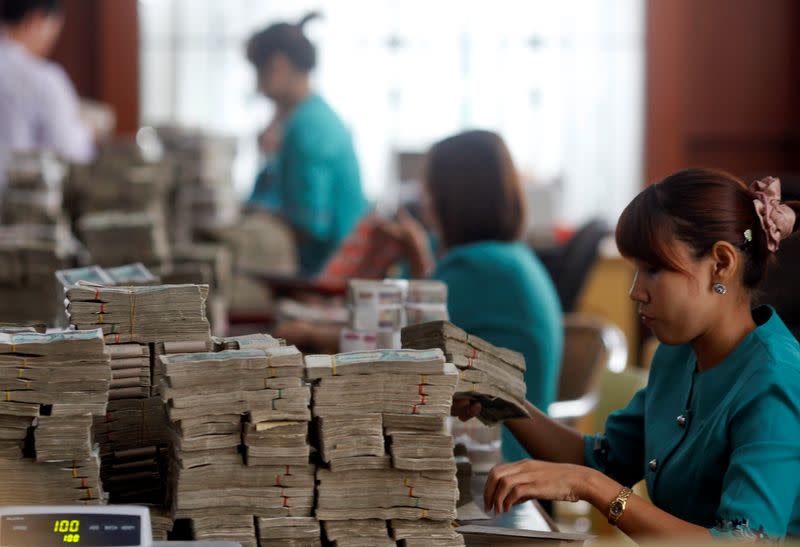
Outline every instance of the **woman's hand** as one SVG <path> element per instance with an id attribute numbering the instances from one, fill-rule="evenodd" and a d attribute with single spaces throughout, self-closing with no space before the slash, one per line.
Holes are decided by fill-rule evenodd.
<path id="1" fill-rule="evenodd" d="M 575 502 L 584 499 L 588 481 L 594 470 L 581 465 L 554 463 L 536 460 L 523 460 L 515 463 L 496 465 L 490 473 L 484 491 L 484 507 L 487 512 L 493 510 L 497 513 L 508 512 L 513 505 L 532 499 L 538 499 Z"/>
<path id="2" fill-rule="evenodd" d="M 412 278 L 424 278 L 428 276 L 433 268 L 434 260 L 427 233 L 423 225 L 404 209 L 399 209 L 395 220 L 381 219 L 376 223 L 376 229 L 384 235 L 397 241 L 402 247 L 411 267 Z"/>
<path id="3" fill-rule="evenodd" d="M 477 417 L 480 413 L 482 409 L 482 406 L 480 402 L 467 398 L 461 398 L 457 399 L 454 399 L 451 408 L 451 415 L 458 417 L 461 421 L 465 422 L 472 418 Z"/>

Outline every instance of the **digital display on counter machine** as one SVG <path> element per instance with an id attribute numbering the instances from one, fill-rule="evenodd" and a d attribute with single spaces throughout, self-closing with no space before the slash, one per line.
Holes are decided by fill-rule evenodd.
<path id="1" fill-rule="evenodd" d="M 137 515 L 105 514 L 84 514 L 20 514 L 3 516 L 0 520 L 0 544 L 4 547 L 45 547 L 67 545 L 120 547 L 140 545 L 141 535 L 141 518 Z"/>

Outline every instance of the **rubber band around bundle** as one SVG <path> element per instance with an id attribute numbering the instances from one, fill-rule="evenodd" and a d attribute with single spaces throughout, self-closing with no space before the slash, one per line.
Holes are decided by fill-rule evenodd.
<path id="1" fill-rule="evenodd" d="M 403 483 L 406 488 L 411 487 L 411 480 L 408 478 L 404 478 Z"/>
<path id="2" fill-rule="evenodd" d="M 408 489 L 408 496 L 410 497 L 414 497 L 413 493 L 414 489 L 414 487 L 413 486 L 409 486 Z"/>
<path id="3" fill-rule="evenodd" d="M 291 466 L 290 465 L 286 465 L 286 475 L 291 475 L 291 471 L 290 470 Z"/>
<path id="4" fill-rule="evenodd" d="M 420 384 L 427 384 L 427 375 L 421 374 L 420 377 Z"/>
<path id="5" fill-rule="evenodd" d="M 281 476 L 280 474 L 276 474 L 275 477 L 275 486 L 283 487 L 282 486 L 280 478 Z"/>
<path id="6" fill-rule="evenodd" d="M 292 507 L 289 504 L 289 499 L 287 496 L 283 496 L 283 507 L 290 508 L 288 507 Z"/>
<path id="7" fill-rule="evenodd" d="M 135 314 L 136 301 L 135 294 L 133 290 L 129 290 L 130 310 L 130 335 L 133 339 L 134 334 Z"/>

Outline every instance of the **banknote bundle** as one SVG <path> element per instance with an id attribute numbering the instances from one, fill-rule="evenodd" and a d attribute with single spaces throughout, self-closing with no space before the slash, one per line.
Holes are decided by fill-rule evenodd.
<path id="1" fill-rule="evenodd" d="M 100 466 L 99 457 L 94 456 L 90 459 L 47 463 L 41 463 L 28 459 L 20 459 L 16 460 L 0 458 L 0 474 L 3 478 L 3 488 L 0 492 L 0 505 L 95 505 L 107 503 L 100 481 Z"/>
<path id="2" fill-rule="evenodd" d="M 152 344 L 152 348 L 154 357 L 152 363 L 151 395 L 160 397 L 162 381 L 164 374 L 164 366 L 160 358 L 163 355 L 169 355 L 189 353 L 205 353 L 211 351 L 216 351 L 214 339 L 206 340 L 187 340 L 167 342 L 160 342 Z"/>
<path id="3" fill-rule="evenodd" d="M 151 374 L 151 365 L 150 348 L 148 344 L 128 343 L 108 344 L 107 349 L 111 357 L 112 378 L 109 391 L 109 400 L 146 398 L 150 396 Z"/>
<path id="4" fill-rule="evenodd" d="M 317 518 L 322 522 L 328 539 L 339 545 L 395 545 L 386 522 L 392 519 L 449 522 L 454 519 L 458 495 L 452 439 L 445 431 L 445 421 L 449 413 L 458 378 L 457 368 L 446 361 L 441 350 L 397 350 L 388 349 L 328 355 L 306 355 L 306 375 L 314 382 L 312 408 L 316 421 L 321 459 L 326 466 L 317 470 Z M 441 545 L 462 545 L 457 534 Z"/>
<path id="5" fill-rule="evenodd" d="M 108 343 L 195 341 L 210 341 L 209 325 L 205 311 L 205 304 L 208 294 L 208 285 L 168 285 L 121 287 L 105 287 L 80 282 L 66 290 L 67 307 L 70 323 L 81 329 L 102 329 Z"/>
<path id="6" fill-rule="evenodd" d="M 175 187 L 173 195 L 171 227 L 172 239 L 181 243 L 193 241 L 196 229 L 230 225 L 237 219 L 239 206 L 233 180 L 233 164 L 236 153 L 236 141 L 232 138 L 185 128 L 161 126 L 156 131 L 164 146 L 165 154 L 175 166 Z"/>
<path id="7" fill-rule="evenodd" d="M 157 266 L 169 259 L 169 247 L 166 232 L 161 217 L 152 213 L 140 212 L 127 213 L 125 212 L 111 211 L 84 214 L 80 219 L 78 225 L 79 235 L 86 245 L 94 263 L 104 267 L 111 267 L 136 262 L 141 262 L 149 266 Z"/>
<path id="8" fill-rule="evenodd" d="M 92 420 L 106 413 L 111 372 L 108 355 L 100 331 L 56 331 L 45 334 L 27 331 L 0 332 L 0 388 L 3 392 L 3 401 L 0 405 L 0 469 L 5 481 L 0 500 L 3 504 L 60 503 L 102 503 L 105 498 L 100 482 L 100 461 L 92 436 Z"/>
<path id="9" fill-rule="evenodd" d="M 161 269 L 163 279 L 165 283 L 183 283 L 208 284 L 210 288 L 210 294 L 207 304 L 207 313 L 211 326 L 212 333 L 218 335 L 227 332 L 228 320 L 228 311 L 231 302 L 233 287 L 233 261 L 231 252 L 226 246 L 213 243 L 194 243 L 174 246 L 169 265 Z"/>
<path id="10" fill-rule="evenodd" d="M 420 349 L 427 348 L 438 348 L 443 351 L 447 359 L 459 368 L 459 380 L 455 397 L 469 397 L 482 402 L 482 411 L 479 417 L 485 424 L 493 424 L 510 419 L 530 416 L 524 406 L 526 388 L 524 379 L 525 363 L 524 358 L 520 353 L 492 345 L 478 337 L 469 334 L 447 321 L 434 321 L 404 328 L 402 332 L 403 347 Z"/>
<path id="11" fill-rule="evenodd" d="M 432 280 L 415 280 L 389 279 L 382 281 L 354 279 L 348 281 L 347 302 L 349 313 L 349 322 L 340 334 L 340 349 L 344 352 L 378 349 L 397 349 L 401 347 L 400 331 L 405 325 L 448 318 L 447 305 L 447 286 L 443 282 Z"/>
<path id="12" fill-rule="evenodd" d="M 190 518 L 195 539 L 225 539 L 239 541 L 244 545 L 255 545 L 257 540 L 255 518 L 312 517 L 314 504 L 314 466 L 309 463 L 311 451 L 308 438 L 310 391 L 304 380 L 305 369 L 302 354 L 293 346 L 280 345 L 280 341 L 264 334 L 220 340 L 221 351 L 162 355 L 163 375 L 161 392 L 172 426 L 173 456 L 171 479 L 173 512 L 177 518 Z"/>
<path id="13" fill-rule="evenodd" d="M 1 202 L 0 219 L 5 224 L 54 224 L 60 220 L 63 193 L 62 184 L 67 169 L 52 153 L 44 151 L 12 152 L 7 160 L 5 178 L 6 182 Z"/>
<path id="14" fill-rule="evenodd" d="M 323 529 L 328 540 L 338 547 L 396 547 L 396 542 L 390 538 L 386 521 L 379 519 L 362 519 L 360 520 L 344 520 L 338 521 L 330 520 L 323 522 Z"/>
<path id="15" fill-rule="evenodd" d="M 225 337 L 216 337 L 213 339 L 215 351 L 247 349 L 268 349 L 286 345 L 283 339 L 272 337 L 270 334 L 256 333 L 253 334 Z"/>
<path id="16" fill-rule="evenodd" d="M 140 262 L 130 264 L 126 264 L 121 266 L 106 268 L 106 272 L 113 281 L 115 285 L 120 286 L 147 285 L 157 285 L 161 281 L 145 266 Z"/>
<path id="17" fill-rule="evenodd" d="M 258 517 L 257 522 L 258 535 L 260 544 L 278 547 L 322 547 L 320 525 L 316 517 L 280 517 L 270 518 Z"/>
<path id="18" fill-rule="evenodd" d="M 53 276 L 55 272 L 67 266 L 74 257 L 76 250 L 75 241 L 66 225 L 23 225 L 0 226 L 0 303 L 0 321 L 5 322 L 36 321 L 52 325 L 57 324 L 57 319 L 63 316 L 63 296 L 57 283 Z"/>
<path id="19" fill-rule="evenodd" d="M 168 470 L 168 450 L 170 439 L 167 418 L 163 403 L 159 397 L 127 398 L 109 401 L 107 413 L 102 417 L 95 417 L 93 428 L 95 439 L 99 443 L 101 459 L 101 476 L 112 503 L 142 503 L 163 505 L 166 495 L 165 483 Z"/>
<path id="20" fill-rule="evenodd" d="M 393 519 L 389 522 L 392 538 L 399 542 L 405 547 L 446 547 L 464 545 L 464 538 L 454 530 L 452 523 L 444 521 L 436 521 L 428 519 L 410 520 Z"/>
<path id="21" fill-rule="evenodd" d="M 153 541 L 166 541 L 169 533 L 173 528 L 174 523 L 173 520 L 167 511 L 158 507 L 150 506 L 149 509 Z"/>

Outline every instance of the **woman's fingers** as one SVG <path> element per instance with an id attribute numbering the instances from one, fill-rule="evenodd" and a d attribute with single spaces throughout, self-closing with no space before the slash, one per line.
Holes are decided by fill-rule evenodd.
<path id="1" fill-rule="evenodd" d="M 531 460 L 524 460 L 519 462 L 498 465 L 493 468 L 488 476 L 484 491 L 484 507 L 486 511 L 494 509 L 499 509 L 500 506 L 496 506 L 495 502 L 498 490 L 505 487 L 508 482 L 508 477 L 518 472 L 520 467 Z"/>
<path id="2" fill-rule="evenodd" d="M 504 476 L 499 480 L 493 496 L 492 505 L 496 511 L 501 512 L 508 511 L 513 503 L 513 499 L 519 499 L 519 493 L 517 489 L 517 497 L 508 500 L 512 493 L 516 489 L 527 485 L 532 488 L 535 484 L 536 476 L 535 472 L 526 471 L 527 466 L 515 468 L 511 473 Z"/>
<path id="3" fill-rule="evenodd" d="M 455 399 L 452 404 L 451 409 L 451 415 L 457 417 L 462 421 L 466 421 L 479 415 L 482 409 L 481 405 L 479 402 L 466 398 L 461 399 Z"/>

